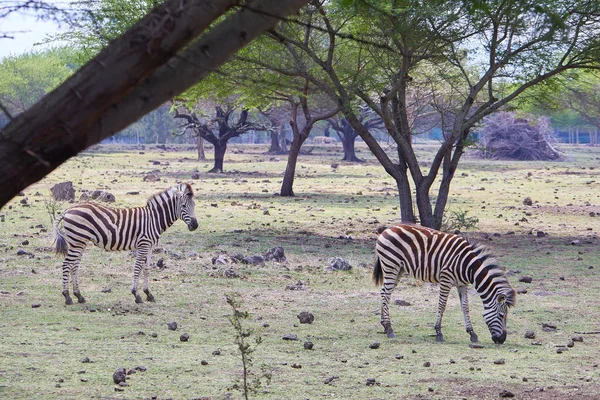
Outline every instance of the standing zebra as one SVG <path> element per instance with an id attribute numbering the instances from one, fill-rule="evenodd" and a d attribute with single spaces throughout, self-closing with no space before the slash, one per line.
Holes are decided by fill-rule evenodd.
<path id="1" fill-rule="evenodd" d="M 377 285 L 383 284 L 381 291 L 381 322 L 388 337 L 395 337 L 391 324 L 388 305 L 391 294 L 401 276 L 407 274 L 424 282 L 439 283 L 440 287 L 437 318 L 435 326 L 437 342 L 443 342 L 444 338 L 441 329 L 441 323 L 449 292 L 453 286 L 457 288 L 467 331 L 470 335 L 471 342 L 477 342 L 478 338 L 471 324 L 469 313 L 467 286 L 472 284 L 482 299 L 484 307 L 484 318 L 495 343 L 502 344 L 506 338 L 506 326 L 508 307 L 515 306 L 516 294 L 505 277 L 504 268 L 498 266 L 482 246 L 476 246 L 459 236 L 413 225 L 399 225 L 387 229 L 381 233 L 376 242 L 376 251 L 377 259 L 373 274 L 373 279 Z"/>
<path id="2" fill-rule="evenodd" d="M 190 231 L 194 231 L 198 226 L 194 211 L 193 191 L 189 184 L 185 183 L 159 193 L 150 198 L 145 207 L 127 208 L 113 208 L 94 203 L 82 203 L 69 208 L 57 218 L 54 225 L 55 245 L 55 253 L 66 256 L 63 265 L 63 293 L 67 305 L 73 304 L 68 288 L 70 273 L 72 279 L 73 293 L 77 298 L 79 303 L 84 303 L 86 299 L 81 295 L 78 285 L 78 268 L 82 254 L 88 242 L 109 251 L 122 250 L 136 250 L 136 258 L 133 282 L 131 290 L 137 304 L 143 302 L 137 291 L 140 272 L 143 270 L 143 289 L 148 301 L 155 301 L 148 287 L 148 272 L 152 248 L 158 242 L 160 235 L 178 219 L 184 220 Z M 65 233 L 61 232 L 59 225 L 62 221 Z"/>

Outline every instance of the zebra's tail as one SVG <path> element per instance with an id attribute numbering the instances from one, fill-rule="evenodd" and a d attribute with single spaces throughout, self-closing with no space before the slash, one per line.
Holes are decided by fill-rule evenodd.
<path id="1" fill-rule="evenodd" d="M 60 223 L 64 217 L 64 214 L 62 214 L 58 217 L 57 217 L 54 223 L 53 233 L 54 241 L 54 248 L 55 254 L 62 255 L 63 257 L 67 255 L 68 250 L 69 246 L 63 234 L 60 229 Z"/>
<path id="2" fill-rule="evenodd" d="M 381 286 L 383 282 L 383 273 L 380 260 L 379 257 L 377 257 L 374 268 L 372 277 L 374 282 L 376 286 Z"/>

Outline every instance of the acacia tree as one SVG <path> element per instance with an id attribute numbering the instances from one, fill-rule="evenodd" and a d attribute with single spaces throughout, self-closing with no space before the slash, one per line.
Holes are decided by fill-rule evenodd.
<path id="1" fill-rule="evenodd" d="M 332 129 L 336 132 L 343 146 L 344 154 L 343 161 L 356 162 L 365 162 L 356 156 L 355 147 L 356 138 L 359 136 L 355 129 L 350 125 L 345 117 L 339 115 L 328 119 L 327 121 Z M 376 129 L 381 129 L 384 127 L 382 119 L 378 116 L 371 113 L 370 115 L 365 112 L 361 112 L 358 116 L 359 120 L 368 131 L 372 131 Z"/>
<path id="2" fill-rule="evenodd" d="M 207 172 L 212 173 L 219 173 L 223 172 L 223 163 L 228 141 L 252 130 L 267 130 L 263 125 L 248 120 L 248 109 L 243 109 L 236 114 L 235 107 L 229 103 L 224 108 L 220 105 L 215 106 L 215 117 L 200 120 L 195 113 L 182 113 L 176 108 L 174 118 L 184 119 L 186 121 L 182 128 L 192 130 L 199 136 L 213 145 L 214 149 L 214 165 L 212 169 Z"/>
<path id="3" fill-rule="evenodd" d="M 218 18 L 239 2 L 224 0 L 214 0 L 210 4 L 199 0 L 168 0 L 158 6 L 121 36 L 112 42 L 94 58 L 55 90 L 22 114 L 12 119 L 0 133 L 0 157 L 4 162 L 0 164 L 0 206 L 4 205 L 22 189 L 42 178 L 72 156 L 120 130 L 204 78 L 228 60 L 233 54 L 280 20 L 304 5 L 305 0 L 257 0 L 250 3 L 252 7 L 232 13 L 194 42 L 189 43 L 206 30 Z"/>
<path id="4" fill-rule="evenodd" d="M 402 221 L 416 222 L 411 189 L 413 185 L 420 222 L 426 226 L 439 228 L 448 198 L 450 185 L 469 140 L 469 132 L 484 117 L 507 105 L 530 87 L 570 69 L 598 67 L 598 36 L 600 4 L 581 1 L 566 3 L 553 1 L 493 2 L 433 1 L 405 2 L 365 0 L 330 2 L 313 0 L 311 4 L 320 18 L 319 29 L 310 30 L 311 39 L 304 40 L 277 26 L 275 34 L 270 33 L 282 47 L 301 54 L 307 68 L 284 72 L 290 75 L 302 76 L 329 95 L 334 102 L 341 105 L 343 113 L 385 169 L 397 181 Z M 409 94 L 421 68 L 426 65 L 446 80 L 454 94 L 447 102 L 446 112 L 450 113 L 442 142 L 430 163 L 429 171 L 423 171 L 412 145 Z M 358 98 L 383 119 L 386 129 L 397 146 L 397 159 L 391 158 L 359 120 L 354 103 Z M 433 194 L 434 183 L 439 177 L 437 191 Z"/>

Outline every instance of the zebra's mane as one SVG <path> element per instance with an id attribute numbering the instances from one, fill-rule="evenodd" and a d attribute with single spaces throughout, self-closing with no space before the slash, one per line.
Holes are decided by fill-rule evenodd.
<path id="1" fill-rule="evenodd" d="M 175 186 L 156 193 L 152 196 L 148 198 L 146 205 L 150 206 L 152 201 L 157 198 L 166 193 L 169 198 L 174 197 L 177 192 L 183 192 L 187 189 L 193 197 L 193 189 L 189 183 L 182 183 Z"/>
<path id="2" fill-rule="evenodd" d="M 480 263 L 478 269 L 482 268 L 485 269 L 487 274 L 492 274 L 496 275 L 496 279 L 500 278 L 504 278 L 504 282 L 497 282 L 504 289 L 502 292 L 506 297 L 506 303 L 510 308 L 516 304 L 516 291 L 511 287 L 505 274 L 506 268 L 498 264 L 497 260 L 492 256 L 484 245 L 474 243 L 468 240 L 467 240 L 473 251 L 479 254 L 475 257 Z"/>

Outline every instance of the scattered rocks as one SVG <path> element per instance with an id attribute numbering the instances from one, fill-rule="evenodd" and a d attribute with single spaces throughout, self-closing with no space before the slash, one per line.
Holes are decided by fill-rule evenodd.
<path id="1" fill-rule="evenodd" d="M 314 320 L 314 316 L 313 314 L 309 312 L 303 311 L 297 315 L 297 317 L 299 320 L 301 324 L 312 324 L 312 323 Z"/>
<path id="2" fill-rule="evenodd" d="M 548 323 L 542 323 L 542 330 L 546 332 L 555 332 L 557 328 L 556 325 Z"/>
<path id="3" fill-rule="evenodd" d="M 293 341 L 297 340 L 297 335 L 295 334 L 288 334 L 283 336 L 283 340 L 288 340 Z"/>
<path id="4" fill-rule="evenodd" d="M 75 196 L 75 191 L 72 182 L 68 181 L 66 182 L 58 183 L 50 188 L 51 193 L 55 200 L 60 201 L 69 201 L 74 200 Z"/>
<path id="5" fill-rule="evenodd" d="M 329 259 L 328 264 L 330 265 L 325 269 L 330 270 L 341 270 L 346 271 L 351 269 L 352 268 L 348 262 L 349 261 L 347 261 L 340 257 L 334 257 Z"/>
<path id="6" fill-rule="evenodd" d="M 531 206 L 533 203 L 531 198 L 529 197 L 527 197 L 523 199 L 523 204 L 527 206 Z"/>
<path id="7" fill-rule="evenodd" d="M 240 261 L 245 264 L 254 265 L 258 265 L 262 266 L 265 262 L 265 258 L 263 256 L 259 255 L 255 255 L 253 256 L 249 256 L 245 257 Z"/>
<path id="8" fill-rule="evenodd" d="M 167 267 L 166 266 L 163 258 L 159 258 L 156 263 L 156 265 L 159 269 L 163 269 Z M 214 262 L 213 263 L 214 265 Z"/>
<path id="9" fill-rule="evenodd" d="M 574 338 L 573 336 L 571 340 L 574 342 L 583 342 L 583 337 L 581 336 L 575 336 Z"/>
<path id="10" fill-rule="evenodd" d="M 379 383 L 377 383 L 375 378 L 367 378 L 366 382 L 366 386 L 373 386 L 377 384 Z"/>
<path id="11" fill-rule="evenodd" d="M 177 330 L 177 323 L 175 322 L 171 322 L 167 324 L 168 329 L 173 331 Z"/>
<path id="12" fill-rule="evenodd" d="M 305 282 L 299 281 L 297 283 L 289 285 L 286 285 L 285 290 L 306 290 Z"/>
<path id="13" fill-rule="evenodd" d="M 535 339 L 535 332 L 531 330 L 527 330 L 524 335 L 524 338 L 529 339 Z"/>
<path id="14" fill-rule="evenodd" d="M 531 283 L 532 281 L 532 277 L 530 276 L 523 276 L 519 278 L 519 282 L 527 283 Z"/>
<path id="15" fill-rule="evenodd" d="M 431 367 L 431 362 L 427 361 L 425 362 L 424 362 L 423 366 L 427 368 Z"/>
<path id="16" fill-rule="evenodd" d="M 218 348 L 216 351 L 215 349 L 212 353 L 212 355 L 216 356 L 221 355 L 221 352 Z"/>
<path id="17" fill-rule="evenodd" d="M 200 364 L 204 366 L 208 365 L 208 362 L 205 360 L 201 360 Z"/>
<path id="18" fill-rule="evenodd" d="M 81 363 L 91 363 L 91 362 L 90 358 L 86 356 L 87 357 L 84 357 L 81 361 Z"/>
<path id="19" fill-rule="evenodd" d="M 324 384 L 330 384 L 335 380 L 339 379 L 339 376 L 333 376 L 329 377 L 324 380 Z"/>
<path id="20" fill-rule="evenodd" d="M 502 358 L 500 359 L 494 360 L 493 364 L 494 363 L 496 365 L 503 365 L 505 364 L 505 360 Z"/>
<path id="21" fill-rule="evenodd" d="M 125 382 L 126 378 L 126 372 L 125 368 L 117 368 L 113 374 L 113 380 L 115 384 L 118 384 L 122 382 Z"/>
<path id="22" fill-rule="evenodd" d="M 294 363 L 290 366 L 293 368 L 298 369 L 302 368 L 301 364 L 297 363 Z"/>
<path id="23" fill-rule="evenodd" d="M 230 263 L 230 262 L 229 258 L 225 255 L 223 254 L 221 254 L 217 256 L 212 258 L 212 264 L 215 265 L 225 265 Z"/>
<path id="24" fill-rule="evenodd" d="M 190 337 L 188 333 L 183 333 L 180 337 L 180 341 L 182 342 L 186 342 L 188 341 Z"/>
<path id="25" fill-rule="evenodd" d="M 395 299 L 395 304 L 400 306 L 405 307 L 411 306 L 411 303 L 407 301 L 401 299 L 397 299 L 396 301 Z"/>
<path id="26" fill-rule="evenodd" d="M 404 358 L 404 356 L 400 354 L 396 354 L 395 357 L 395 359 L 400 360 Z"/>
<path id="27" fill-rule="evenodd" d="M 304 342 L 304 349 L 308 350 L 312 350 L 313 348 L 313 343 L 311 341 L 308 341 Z"/>
<path id="28" fill-rule="evenodd" d="M 378 349 L 380 347 L 380 343 L 379 342 L 375 342 L 371 344 L 370 343 L 369 348 L 374 349 Z"/>
<path id="29" fill-rule="evenodd" d="M 33 305 L 32 303 L 32 308 L 37 308 L 41 307 L 41 304 L 39 303 L 34 303 Z"/>
<path id="30" fill-rule="evenodd" d="M 285 256 L 283 247 L 273 247 L 275 248 L 268 249 L 263 256 L 265 261 L 286 262 L 287 260 Z"/>

